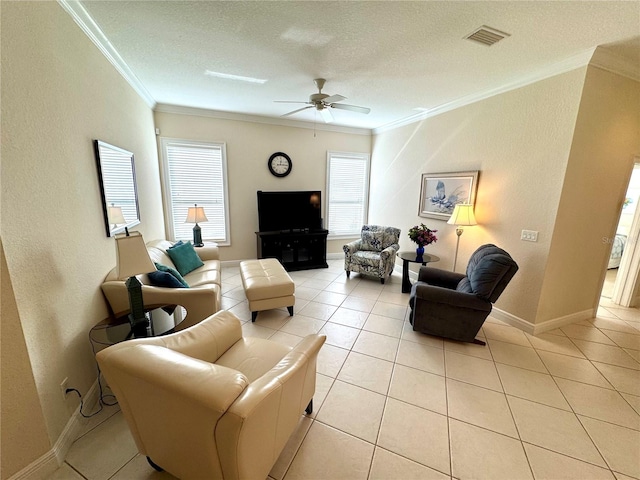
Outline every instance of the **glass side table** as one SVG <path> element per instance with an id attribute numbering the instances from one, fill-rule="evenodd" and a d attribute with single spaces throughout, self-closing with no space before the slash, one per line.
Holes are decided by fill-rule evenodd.
<path id="1" fill-rule="evenodd" d="M 402 288 L 402 293 L 410 293 L 412 285 L 409 279 L 409 263 L 418 263 L 425 265 L 428 263 L 436 262 L 441 259 L 437 256 L 428 254 L 424 254 L 418 258 L 415 251 L 409 252 L 400 252 L 396 255 L 403 260 Z"/>

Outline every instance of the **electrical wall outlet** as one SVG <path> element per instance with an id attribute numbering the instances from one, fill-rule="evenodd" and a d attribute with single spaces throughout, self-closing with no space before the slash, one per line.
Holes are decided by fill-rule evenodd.
<path id="1" fill-rule="evenodd" d="M 521 240 L 525 241 L 536 242 L 537 242 L 538 232 L 539 231 L 523 230 L 522 229 L 521 236 Z"/>
<path id="2" fill-rule="evenodd" d="M 68 387 L 68 377 L 65 377 L 60 384 L 60 387 L 62 395 L 63 400 L 66 400 L 67 393 L 66 391 Z"/>

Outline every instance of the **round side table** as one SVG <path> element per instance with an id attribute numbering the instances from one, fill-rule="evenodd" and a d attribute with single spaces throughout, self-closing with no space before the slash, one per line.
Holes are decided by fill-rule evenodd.
<path id="1" fill-rule="evenodd" d="M 441 259 L 437 256 L 428 254 L 424 254 L 419 257 L 416 255 L 415 251 L 411 252 L 398 252 L 397 256 L 402 259 L 403 263 L 402 286 L 402 293 L 410 293 L 412 285 L 409 279 L 409 263 L 419 263 L 423 265 L 439 261 Z"/>

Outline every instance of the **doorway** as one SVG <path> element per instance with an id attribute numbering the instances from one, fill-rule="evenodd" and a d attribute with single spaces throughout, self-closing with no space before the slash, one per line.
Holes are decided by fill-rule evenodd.
<path id="1" fill-rule="evenodd" d="M 633 168 L 617 227 L 615 236 L 612 240 L 612 247 L 602 290 L 601 296 L 609 299 L 614 303 L 629 307 L 632 301 L 640 266 L 640 252 L 637 248 L 637 239 L 640 232 L 640 176 L 640 158 L 637 158 Z"/>

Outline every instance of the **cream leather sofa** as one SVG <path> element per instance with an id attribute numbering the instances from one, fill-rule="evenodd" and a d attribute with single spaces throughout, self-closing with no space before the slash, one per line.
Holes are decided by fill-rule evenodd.
<path id="1" fill-rule="evenodd" d="M 154 468 L 160 467 L 180 479 L 265 479 L 276 461 L 307 407 L 310 414 L 311 401 L 315 391 L 317 354 L 327 337 L 315 334 L 307 336 L 294 348 L 269 340 L 242 336 L 241 322 L 231 312 L 221 311 L 192 327 L 170 335 L 126 341 L 106 348 L 97 354 L 97 361 L 117 399 L 140 453 L 147 456 Z"/>
<path id="2" fill-rule="evenodd" d="M 187 274 L 184 278 L 191 288 L 169 288 L 153 286 L 146 274 L 136 276 L 142 284 L 143 299 L 145 306 L 149 307 L 173 304 L 185 307 L 187 313 L 186 318 L 177 326 L 176 331 L 197 323 L 221 309 L 221 271 L 218 246 L 206 246 L 195 249 L 204 265 Z M 117 280 L 117 267 L 109 272 L 101 287 L 115 316 L 120 316 L 129 312 L 129 299 L 124 280 Z M 152 261 L 175 269 L 175 265 L 165 251 L 173 244 L 165 240 L 154 240 L 146 243 L 148 252 Z"/>

